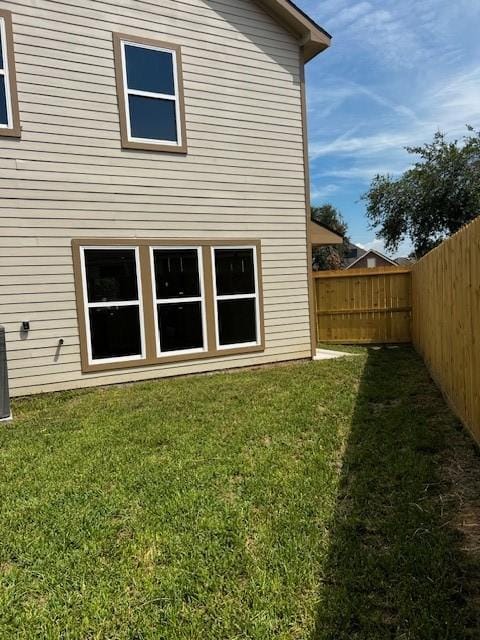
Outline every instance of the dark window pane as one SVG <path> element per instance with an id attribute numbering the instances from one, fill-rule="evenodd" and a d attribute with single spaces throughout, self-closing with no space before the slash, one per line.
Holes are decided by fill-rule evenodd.
<path id="1" fill-rule="evenodd" d="M 256 313 L 256 301 L 253 299 L 246 300 L 234 300 L 218 301 L 218 308 L 219 342 L 221 346 L 257 342 Z"/>
<path id="2" fill-rule="evenodd" d="M 141 355 L 141 345 L 139 311 L 138 306 L 94 308 L 89 309 L 90 323 L 92 356 L 93 360 Z"/>
<path id="3" fill-rule="evenodd" d="M 131 132 L 131 137 L 138 138 L 165 141 L 177 142 L 177 130 L 176 123 L 175 102 L 170 100 L 157 99 L 134 95 L 129 95 L 129 101 Z"/>
<path id="4" fill-rule="evenodd" d="M 85 262 L 88 298 L 88 302 L 116 302 L 138 300 L 138 293 L 136 267 L 135 253 L 133 249 L 117 250 L 85 249 Z"/>
<path id="5" fill-rule="evenodd" d="M 156 295 L 158 299 L 162 299 L 188 297 L 198 297 L 201 295 L 199 278 L 198 255 L 196 250 L 154 250 L 154 256 L 156 291 Z"/>
<path id="6" fill-rule="evenodd" d="M 4 125 L 8 124 L 7 107 L 5 88 L 5 80 L 4 76 L 0 76 L 0 124 L 4 124 Z"/>
<path id="7" fill-rule="evenodd" d="M 158 311 L 158 321 L 161 351 L 166 352 L 203 348 L 203 335 L 201 305 L 200 301 L 195 303 L 173 304 L 161 304 L 157 305 Z"/>
<path id="8" fill-rule="evenodd" d="M 217 288 L 217 296 L 225 295 L 248 294 L 255 293 L 255 279 L 253 249 L 217 249 L 215 252 L 215 261 Z"/>
<path id="9" fill-rule="evenodd" d="M 143 91 L 166 94 L 167 95 L 175 95 L 175 91 L 173 65 L 173 57 L 171 53 L 159 51 L 131 45 L 125 45 L 126 71 L 128 88 Z"/>
<path id="10" fill-rule="evenodd" d="M 2 39 L 0 35 L 0 69 L 4 69 L 4 63 L 3 52 Z"/>

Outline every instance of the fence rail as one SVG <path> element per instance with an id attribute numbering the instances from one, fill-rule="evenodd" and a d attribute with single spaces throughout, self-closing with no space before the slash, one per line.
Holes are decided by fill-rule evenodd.
<path id="1" fill-rule="evenodd" d="M 415 264 L 412 269 L 389 267 L 314 273 L 314 283 L 318 340 L 339 343 L 396 343 L 412 341 L 452 408 L 480 444 L 480 216 Z"/>
<path id="2" fill-rule="evenodd" d="M 314 273 L 314 282 L 316 306 L 317 334 L 318 340 L 336 343 L 398 343 L 411 341 L 411 270 L 406 268 L 381 267 L 370 269 L 351 269 L 343 271 L 327 271 Z"/>
<path id="3" fill-rule="evenodd" d="M 415 347 L 422 356 L 432 376 L 443 391 L 453 409 L 478 442 L 480 442 L 480 217 L 471 223 L 423 258 L 413 267 L 413 325 L 412 334 Z"/>

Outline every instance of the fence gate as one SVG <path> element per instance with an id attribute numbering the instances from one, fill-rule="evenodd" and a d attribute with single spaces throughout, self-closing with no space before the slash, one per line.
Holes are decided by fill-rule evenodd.
<path id="1" fill-rule="evenodd" d="M 411 270 L 406 268 L 380 267 L 376 268 L 313 272 L 315 295 L 317 336 L 318 342 L 349 343 L 398 343 L 411 341 Z"/>

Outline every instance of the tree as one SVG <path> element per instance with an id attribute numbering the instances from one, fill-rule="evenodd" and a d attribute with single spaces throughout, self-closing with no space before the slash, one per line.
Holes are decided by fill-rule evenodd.
<path id="1" fill-rule="evenodd" d="M 369 191 L 361 197 L 367 202 L 367 215 L 376 231 L 378 237 L 384 239 L 386 248 L 393 251 L 397 250 L 400 242 L 406 238 L 410 239 L 414 248 L 413 257 L 419 258 L 480 214 L 480 132 L 475 132 L 472 127 L 468 127 L 469 134 L 461 141 L 447 142 L 443 133 L 437 131 L 432 143 L 417 147 L 406 147 L 407 152 L 421 157 L 418 161 L 397 180 L 387 175 L 377 175 L 372 182 Z"/>
<path id="2" fill-rule="evenodd" d="M 311 207 L 311 213 L 312 219 L 324 225 L 333 231 L 343 236 L 344 240 L 343 245 L 331 245 L 320 247 L 316 247 L 314 251 L 313 262 L 315 270 L 333 270 L 342 268 L 344 254 L 350 240 L 347 237 L 348 227 L 341 214 L 332 204 L 327 204 L 317 207 Z"/>
<path id="3" fill-rule="evenodd" d="M 311 211 L 312 219 L 324 225 L 343 236 L 345 236 L 348 230 L 348 227 L 339 211 L 331 204 L 328 203 L 319 207 L 312 206 Z"/>
<path id="4" fill-rule="evenodd" d="M 314 249 L 313 262 L 313 267 L 315 271 L 321 271 L 341 269 L 343 263 L 342 260 L 343 257 L 341 253 L 335 246 L 325 246 L 317 247 Z"/>

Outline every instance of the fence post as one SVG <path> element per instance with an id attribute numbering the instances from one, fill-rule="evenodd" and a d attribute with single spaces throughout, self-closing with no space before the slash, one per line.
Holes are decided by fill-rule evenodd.
<path id="1" fill-rule="evenodd" d="M 8 376 L 7 359 L 6 346 L 5 331 L 4 327 L 0 326 L 0 421 L 6 421 L 11 420 L 10 401 L 9 395 Z"/>

